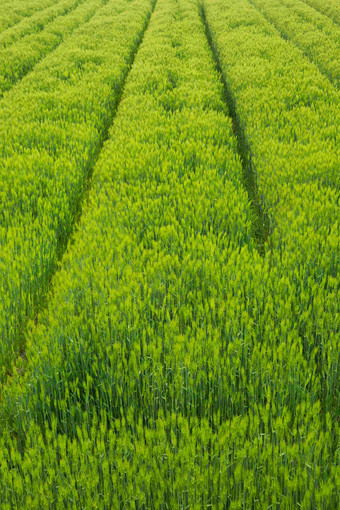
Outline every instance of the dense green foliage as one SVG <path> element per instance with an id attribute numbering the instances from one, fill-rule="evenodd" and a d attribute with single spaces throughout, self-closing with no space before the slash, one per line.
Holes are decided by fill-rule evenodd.
<path id="1" fill-rule="evenodd" d="M 117 508 L 336 509 L 339 504 L 339 389 L 340 285 L 339 176 L 336 137 L 339 120 L 339 92 L 292 43 L 283 39 L 273 25 L 247 0 L 158 0 L 155 5 L 146 0 L 112 0 L 4 97 L 0 105 L 7 138 L 1 144 L 1 265 L 0 288 L 4 298 L 1 311 L 3 377 L 13 369 L 2 390 L 0 409 L 0 500 L 4 509 Z M 57 267 L 71 233 L 73 238 Z"/>
<path id="2" fill-rule="evenodd" d="M 19 22 L 1 33 L 0 38 L 0 47 L 5 48 L 27 35 L 36 34 L 42 31 L 57 17 L 65 15 L 82 2 L 79 1 L 59 0 L 59 2 L 55 2 L 50 6 L 44 9 L 43 8 L 29 17 L 25 17 Z"/>
<path id="3" fill-rule="evenodd" d="M 339 377 L 338 351 L 334 352 L 335 343 L 339 347 L 339 265 L 340 261 L 339 202 L 339 149 L 336 144 L 336 135 L 340 117 L 338 92 L 302 57 L 294 45 L 287 44 L 251 5 L 247 0 L 239 0 L 235 6 L 231 0 L 206 0 L 206 18 L 210 28 L 213 42 L 230 89 L 230 100 L 237 113 L 239 126 L 244 127 L 244 136 L 248 140 L 257 177 L 259 194 L 263 197 L 274 229 L 270 238 L 272 249 L 270 256 L 285 282 L 286 305 L 290 312 L 287 320 L 292 322 L 289 329 L 295 331 L 303 346 L 308 363 L 313 352 L 318 351 L 321 391 L 326 408 L 335 404 L 333 384 Z"/>
<path id="4" fill-rule="evenodd" d="M 45 7 L 47 9 L 48 7 L 62 0 L 25 0 L 27 1 L 19 0 L 2 0 L 0 6 L 0 32 L 1 32 L 9 28 L 22 21 L 25 25 L 28 19 L 36 12 L 42 11 Z"/>
<path id="5" fill-rule="evenodd" d="M 151 3 L 147 0 L 115 0 L 102 7 L 90 21 L 81 27 L 54 52 L 37 66 L 19 85 L 8 92 L 0 104 L 0 129 L 3 135 L 0 140 L 0 178 L 2 185 L 0 192 L 0 292 L 2 297 L 0 305 L 0 362 L 2 378 L 22 346 L 22 337 L 27 320 L 35 317 L 62 249 L 66 242 L 79 210 L 79 201 L 86 190 L 86 182 L 101 146 L 132 59 L 150 13 Z M 99 5 L 101 0 L 93 0 Z"/>
<path id="6" fill-rule="evenodd" d="M 304 0 L 305 3 L 308 4 L 318 10 L 322 13 L 330 17 L 334 21 L 340 25 L 340 5 L 338 0 Z"/>
<path id="7" fill-rule="evenodd" d="M 258 7 L 268 20 L 272 21 L 280 31 L 283 36 L 292 40 L 318 67 L 321 72 L 325 73 L 338 88 L 340 84 L 340 28 L 326 17 L 320 14 L 299 0 L 251 0 L 251 3 Z"/>
<path id="8" fill-rule="evenodd" d="M 75 28 L 88 21 L 94 14 L 97 9 L 106 2 L 103 0 L 89 0 L 84 3 L 85 0 L 63 0 L 65 1 L 57 5 L 58 9 L 54 8 L 53 13 L 45 17 L 41 16 L 42 19 L 34 23 L 31 28 L 32 32 L 22 37 L 16 42 L 8 45 L 5 37 L 0 38 L 0 44 L 4 44 L 0 51 L 0 97 L 6 91 L 13 87 L 17 81 L 18 81 L 30 71 L 38 61 L 62 43 L 64 39 L 72 33 Z M 49 23 L 51 17 L 56 17 L 58 12 L 59 16 L 54 21 Z M 37 23 L 40 29 L 36 31 Z M 15 33 L 10 35 L 15 37 Z"/>

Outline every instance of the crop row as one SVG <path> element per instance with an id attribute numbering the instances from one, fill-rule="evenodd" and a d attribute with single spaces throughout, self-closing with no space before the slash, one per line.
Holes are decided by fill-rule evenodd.
<path id="1" fill-rule="evenodd" d="M 86 182 L 101 146 L 135 50 L 138 46 L 152 4 L 145 0 L 110 2 L 99 10 L 89 23 L 82 26 L 64 43 L 40 64 L 14 89 L 8 92 L 0 104 L 0 129 L 3 134 L 0 143 L 0 178 L 2 185 L 0 192 L 0 228 L 1 258 L 0 287 L 1 291 L 0 324 L 1 347 L 0 360 L 2 378 L 19 349 L 27 320 L 34 317 L 58 258 L 66 243 L 79 207 L 79 202 L 86 188 Z"/>
<path id="2" fill-rule="evenodd" d="M 295 46 L 282 40 L 277 32 L 247 0 L 238 0 L 237 4 L 207 1 L 204 5 L 214 47 L 221 64 L 222 71 L 228 83 L 231 103 L 237 114 L 237 121 L 248 142 L 257 174 L 259 192 L 264 198 L 274 229 L 271 241 L 277 253 L 286 253 L 291 269 L 299 267 L 300 275 L 295 274 L 297 281 L 302 280 L 308 288 L 308 278 L 317 282 L 320 289 L 324 286 L 323 279 L 337 275 L 338 261 L 333 252 L 338 247 L 339 211 L 337 196 L 340 182 L 338 167 L 339 150 L 336 142 L 337 126 L 340 114 L 338 93 L 322 75 L 315 71 L 315 67 L 303 58 Z"/>
<path id="3" fill-rule="evenodd" d="M 273 23 L 280 31 L 283 36 L 293 41 L 318 67 L 338 88 L 340 84 L 340 64 L 338 56 L 340 52 L 340 28 L 324 16 L 320 14 L 299 0 L 251 0 L 252 4 L 258 7 L 268 20 Z"/>
<path id="4" fill-rule="evenodd" d="M 205 5 L 207 21 L 210 27 L 213 43 L 220 60 L 223 72 L 229 84 L 230 100 L 238 115 L 238 123 L 248 141 L 257 175 L 259 194 L 264 198 L 273 229 L 271 240 L 275 262 L 287 279 L 287 291 L 292 304 L 292 313 L 307 353 L 311 353 L 314 348 L 319 350 L 319 355 L 332 381 L 335 376 L 330 354 L 333 349 L 339 325 L 339 282 L 337 278 L 339 269 L 339 205 L 338 201 L 339 183 L 338 160 L 339 150 L 336 144 L 336 132 L 340 114 L 338 93 L 323 76 L 316 72 L 314 67 L 305 60 L 294 46 L 282 40 L 267 21 L 255 10 L 247 0 L 240 0 L 236 3 L 206 0 Z M 332 390 L 330 386 L 326 392 L 330 399 Z"/>
<path id="5" fill-rule="evenodd" d="M 28 0 L 24 2 L 21 0 L 2 0 L 0 8 L 0 33 L 9 28 L 31 16 L 36 12 L 44 9 L 49 7 L 50 5 L 55 4 L 61 0 Z"/>
<path id="6" fill-rule="evenodd" d="M 215 51 L 218 56 L 222 71 L 229 85 L 229 101 L 237 116 L 237 123 L 248 143 L 257 177 L 258 193 L 262 196 L 271 221 L 272 231 L 267 255 L 278 274 L 278 279 L 273 289 L 274 300 L 284 296 L 286 303 L 288 329 L 291 335 L 296 335 L 304 357 L 316 376 L 312 390 L 315 397 L 322 405 L 323 417 L 328 411 L 335 421 L 339 421 L 339 332 L 340 328 L 339 277 L 340 230 L 339 225 L 339 174 L 338 169 L 339 149 L 336 143 L 336 132 L 340 117 L 338 93 L 322 75 L 315 71 L 315 67 L 303 58 L 295 46 L 282 40 L 279 35 L 247 0 L 229 1 L 205 0 L 205 13 Z M 338 441 L 333 434 L 333 447 Z"/>
<path id="7" fill-rule="evenodd" d="M 307 198 L 305 168 L 293 176 L 269 165 L 282 155 L 282 131 L 274 123 L 272 131 L 262 129 L 265 117 L 280 119 L 283 112 L 270 112 L 281 104 L 275 101 L 275 85 L 278 80 L 277 53 L 269 54 L 278 43 L 285 57 L 295 58 L 297 88 L 304 85 L 304 73 L 312 67 L 292 45 L 287 44 L 248 2 L 221 0 L 206 3 L 202 19 L 195 0 L 159 0 L 128 78 L 112 129 L 95 168 L 91 191 L 75 237 L 54 280 L 48 308 L 32 327 L 26 353 L 28 361 L 17 364 L 17 371 L 25 375 L 14 378 L 2 397 L 1 416 L 9 428 L 2 433 L 0 453 L 0 491 L 6 506 L 83 508 L 90 505 L 105 508 L 269 508 L 336 508 L 336 434 L 338 430 L 336 411 L 337 350 L 336 279 L 327 263 L 337 246 L 324 246 L 316 261 L 315 239 L 308 240 L 303 228 L 312 233 L 307 220 L 321 222 L 319 241 L 336 206 L 314 213 L 293 202 Z M 242 166 L 238 151 L 247 139 L 258 176 L 258 188 L 264 195 L 274 227 L 262 257 L 251 234 L 256 219 L 243 185 L 251 181 L 244 173 L 252 169 Z M 211 37 L 224 80 L 234 94 L 224 90 L 204 29 Z M 272 75 L 272 95 L 264 79 L 263 98 L 255 73 Z M 263 158 L 257 136 L 273 151 Z M 318 75 L 329 95 L 335 91 L 328 81 Z M 324 263 L 325 281 L 312 264 Z M 228 53 L 237 55 L 225 74 Z M 232 122 L 222 99 L 227 92 Z M 272 57 L 265 70 L 261 65 L 263 56 Z M 313 252 L 301 254 L 303 240 Z M 319 184 L 323 197 L 328 184 Z M 286 222 L 292 225 L 291 240 Z"/>
<path id="8" fill-rule="evenodd" d="M 221 338 L 221 324 L 238 315 L 231 294 L 237 295 L 239 276 L 233 281 L 240 249 L 246 258 L 251 248 L 251 212 L 242 183 L 242 170 L 231 122 L 222 99 L 222 88 L 209 48 L 196 4 L 189 1 L 159 0 L 130 74 L 113 127 L 95 170 L 89 203 L 72 246 L 54 283 L 54 299 L 27 355 L 29 359 L 26 376 L 33 390 L 39 380 L 44 394 L 24 390 L 31 422 L 51 423 L 57 442 L 66 440 L 65 472 L 59 470 L 49 431 L 46 451 L 38 469 L 43 475 L 33 474 L 33 482 L 7 502 L 36 507 L 49 505 L 53 498 L 57 508 L 66 498 L 79 508 L 93 501 L 108 508 L 137 506 L 156 507 L 194 502 L 194 492 L 186 493 L 186 485 L 197 478 L 197 500 L 208 505 L 210 486 L 205 487 L 207 473 L 201 473 L 209 455 L 196 467 L 190 454 L 196 442 L 206 448 L 200 430 L 209 432 L 205 417 L 209 402 L 207 380 L 219 356 L 228 346 L 228 338 Z M 12 424 L 16 430 L 40 441 L 41 432 L 23 422 L 20 408 L 18 423 Z M 8 463 L 3 462 L 2 493 L 14 474 L 13 485 L 21 482 L 19 471 L 7 475 Z M 92 461 L 86 460 L 88 428 L 104 431 L 104 436 L 91 435 Z M 68 469 L 78 488 L 78 492 L 62 483 Z M 30 501 L 28 495 L 38 482 L 45 490 Z M 83 468 L 78 478 L 71 465 L 79 460 Z M 34 442 L 26 458 L 35 458 L 38 442 Z M 105 466 L 101 475 L 98 460 L 103 453 Z M 215 467 L 210 482 L 218 485 L 218 480 Z M 233 388 L 226 387 L 225 399 L 230 399 Z M 54 472 L 51 476 L 46 470 L 46 460 Z M 70 441 L 75 444 L 71 454 L 69 447 Z M 184 463 L 184 473 L 180 468 L 180 458 Z M 212 499 L 217 502 L 217 486 Z M 192 439 L 187 425 L 194 429 Z M 236 395 L 235 405 L 242 406 Z M 126 461 L 122 448 L 126 444 Z M 33 470 L 31 463 L 24 471 Z"/>
<path id="9" fill-rule="evenodd" d="M 339 24 L 340 22 L 340 8 L 338 0 L 304 0 L 304 2 L 318 10 L 320 12 L 328 16 L 335 22 Z"/>
<path id="10" fill-rule="evenodd" d="M 5 48 L 9 46 L 27 35 L 40 32 L 57 17 L 65 15 L 79 4 L 79 2 L 68 2 L 64 0 L 59 0 L 59 2 L 55 2 L 53 5 L 39 11 L 30 17 L 26 17 L 17 24 L 0 34 L 0 45 L 1 49 Z"/>
<path id="11" fill-rule="evenodd" d="M 94 14 L 97 9 L 105 3 L 105 0 L 66 0 L 59 5 L 52 17 L 57 17 L 52 22 L 48 23 L 37 32 L 33 28 L 33 33 L 27 35 L 21 38 L 15 43 L 0 49 L 0 97 L 10 89 L 32 69 L 36 63 L 52 51 L 59 45 L 78 27 L 89 20 Z"/>

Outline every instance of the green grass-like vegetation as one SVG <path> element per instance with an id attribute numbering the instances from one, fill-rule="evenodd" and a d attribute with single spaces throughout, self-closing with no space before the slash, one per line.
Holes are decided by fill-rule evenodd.
<path id="1" fill-rule="evenodd" d="M 90 20 L 79 19 L 79 27 L 0 100 L 0 125 L 6 135 L 0 142 L 0 287 L 1 293 L 0 508 L 197 509 L 337 509 L 339 504 L 339 417 L 340 261 L 338 145 L 339 95 L 335 86 L 298 47 L 293 35 L 286 37 L 261 13 L 265 0 L 110 0 L 106 2 L 86 0 L 81 9 L 94 9 Z"/>

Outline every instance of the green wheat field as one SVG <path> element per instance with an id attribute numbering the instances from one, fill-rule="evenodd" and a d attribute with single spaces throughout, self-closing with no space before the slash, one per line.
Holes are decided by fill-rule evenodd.
<path id="1" fill-rule="evenodd" d="M 338 510 L 340 503 L 340 62 L 340 2 L 336 0 L 0 0 L 0 510 L 115 509 Z"/>

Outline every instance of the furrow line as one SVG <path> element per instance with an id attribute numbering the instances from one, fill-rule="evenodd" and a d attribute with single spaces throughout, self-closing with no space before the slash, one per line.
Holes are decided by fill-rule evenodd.
<path id="1" fill-rule="evenodd" d="M 27 115 L 26 134 L 16 129 L 14 121 L 12 129 L 7 126 L 7 138 L 12 141 L 12 147 L 3 140 L 0 173 L 5 182 L 0 196 L 3 205 L 1 218 L 2 272 L 0 282 L 4 297 L 0 311 L 0 322 L 3 341 L 0 354 L 1 380 L 10 373 L 13 361 L 20 352 L 24 356 L 26 330 L 29 320 L 37 322 L 38 314 L 45 305 L 51 279 L 68 244 L 76 223 L 81 215 L 81 207 L 95 163 L 103 146 L 121 96 L 123 88 L 153 11 L 155 1 L 138 1 L 131 3 L 123 0 L 119 3 L 110 2 L 92 19 L 89 28 L 83 27 L 73 38 L 68 51 L 49 59 L 44 68 L 51 69 L 52 60 L 55 61 L 54 76 L 46 75 L 43 67 L 39 69 L 40 74 L 49 80 L 50 98 L 45 96 L 43 79 L 36 72 L 30 75 L 31 89 L 28 95 L 25 88 L 22 95 L 5 96 L 7 107 L 5 113 L 8 120 L 12 119 L 11 108 L 15 107 L 22 123 Z M 23 113 L 13 103 L 9 109 L 8 104 L 12 98 L 24 102 Z M 81 81 L 77 64 L 74 68 L 74 59 L 84 67 Z M 93 51 L 94 44 L 98 45 L 102 36 L 103 42 L 101 49 Z M 66 86 L 62 86 L 63 76 L 67 76 Z M 56 87 L 62 88 L 55 98 Z M 79 41 L 79 51 L 75 47 L 74 42 Z M 88 49 L 84 50 L 86 36 Z M 28 103 L 31 97 L 33 104 Z M 111 15 L 112 21 L 108 24 Z"/>
<path id="2" fill-rule="evenodd" d="M 14 26 L 8 28 L 0 34 L 0 47 L 5 48 L 16 42 L 25 36 L 35 33 L 36 34 L 44 30 L 48 24 L 52 22 L 57 17 L 70 12 L 70 6 L 72 10 L 72 3 L 64 0 L 57 0 L 51 5 L 35 13 L 30 17 L 26 17 Z M 76 2 L 77 5 L 80 2 Z"/>
<path id="3" fill-rule="evenodd" d="M 337 373 L 329 353 L 337 348 L 339 325 L 338 305 L 339 241 L 339 172 L 337 138 L 337 124 L 339 117 L 339 93 L 293 45 L 284 41 L 277 31 L 248 0 L 240 0 L 235 4 L 230 0 L 205 0 L 206 16 L 219 52 L 223 73 L 229 75 L 237 107 L 242 116 L 257 171 L 259 190 L 263 193 L 271 220 L 273 249 L 270 255 L 277 270 L 287 277 L 287 287 L 295 302 L 290 313 L 291 329 L 296 331 L 303 355 L 308 363 L 317 351 L 316 373 L 320 380 L 318 396 L 324 417 L 327 410 L 335 417 L 334 395 L 326 382 L 329 373 Z M 281 287 L 278 280 L 273 289 Z M 334 384 L 336 375 L 330 377 Z"/>
<path id="4" fill-rule="evenodd" d="M 336 4 L 337 0 L 329 1 L 331 0 L 301 0 L 306 4 L 310 6 L 318 12 L 326 16 L 337 25 L 340 25 L 340 12 L 339 3 Z"/>
<path id="5" fill-rule="evenodd" d="M 213 42 L 209 26 L 207 22 L 205 10 L 203 3 L 201 3 L 200 8 L 202 20 L 207 38 L 219 76 L 223 85 L 223 95 L 229 114 L 232 119 L 233 130 L 237 140 L 237 145 L 242 164 L 244 185 L 247 192 L 254 216 L 253 227 L 253 234 L 259 254 L 264 255 L 266 249 L 266 245 L 270 240 L 270 223 L 268 214 L 266 213 L 264 199 L 259 193 L 257 183 L 256 171 L 252 159 L 251 151 L 241 122 L 237 113 L 234 98 L 223 73 L 217 49 Z"/>
<path id="6" fill-rule="evenodd" d="M 9 30 L 22 22 L 24 18 L 28 19 L 38 12 L 48 8 L 50 6 L 57 3 L 62 0 L 45 0 L 44 5 L 40 5 L 43 3 L 38 0 L 33 0 L 33 2 L 26 2 L 26 10 L 21 10 L 23 5 L 22 0 L 18 0 L 17 2 L 12 1 L 8 1 L 6 6 L 5 2 L 2 3 L 0 11 L 0 34 L 4 33 L 5 31 Z M 6 12 L 2 12 L 5 10 L 6 8 Z"/>
<path id="7" fill-rule="evenodd" d="M 294 15 L 293 11 L 281 5 L 281 9 L 283 13 L 282 19 L 274 9 L 275 5 L 265 0 L 249 0 L 249 2 L 279 33 L 284 40 L 295 45 L 295 46 L 310 62 L 316 66 L 320 73 L 324 75 L 337 89 L 340 84 L 339 68 L 337 62 L 337 57 L 339 54 L 339 42 L 336 41 L 338 35 L 334 34 L 334 40 L 315 27 L 308 21 L 304 21 L 305 27 L 310 29 L 307 32 L 307 41 L 304 37 L 301 26 L 299 26 L 302 22 L 295 18 L 297 22 L 297 30 L 291 27 L 292 19 Z M 311 44 L 311 37 L 313 41 Z"/>
<path id="8" fill-rule="evenodd" d="M 95 13 L 98 8 L 105 4 L 107 0 L 75 0 L 72 8 L 66 9 L 65 13 L 54 20 L 40 33 L 27 35 L 11 46 L 0 49 L 0 98 L 11 89 L 28 74 L 31 72 L 38 63 L 58 48 L 71 33 L 83 24 L 88 23 Z"/>

